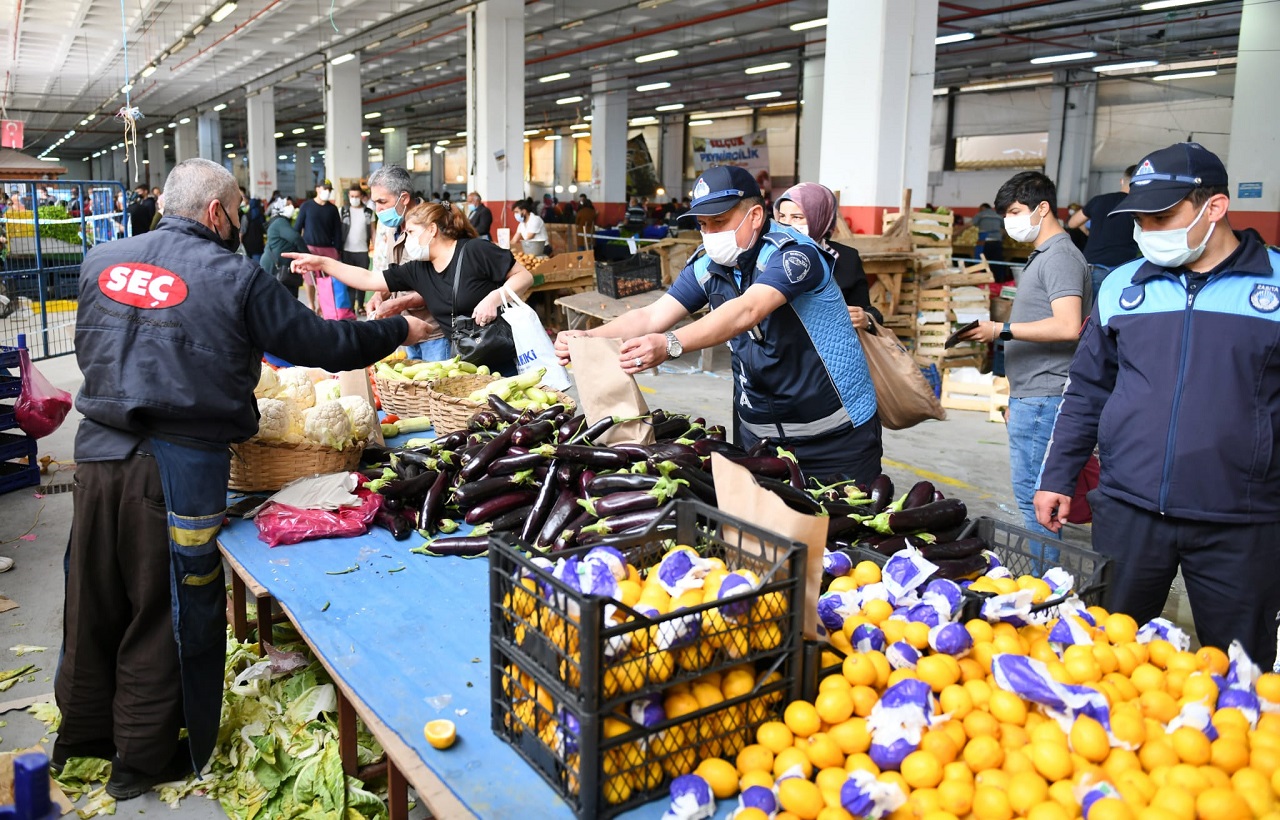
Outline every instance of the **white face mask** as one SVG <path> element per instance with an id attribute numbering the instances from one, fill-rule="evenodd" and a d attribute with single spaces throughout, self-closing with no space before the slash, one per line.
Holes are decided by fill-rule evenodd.
<path id="1" fill-rule="evenodd" d="M 329 201 L 332 195 L 330 191 L 325 190 L 321 190 L 318 195 L 318 198 L 322 201 Z"/>
<path id="2" fill-rule="evenodd" d="M 792 230 L 809 237 L 809 228 L 807 223 L 794 224 L 794 223 L 787 226 L 792 229 Z"/>
<path id="3" fill-rule="evenodd" d="M 703 245 L 711 259 L 719 264 L 729 267 L 733 266 L 741 255 L 749 249 L 737 246 L 736 232 L 751 214 L 749 210 L 734 228 L 714 233 L 702 232 Z"/>
<path id="4" fill-rule="evenodd" d="M 356 208 L 360 207 L 362 201 L 360 197 L 350 197 L 349 200 L 351 207 Z"/>
<path id="5" fill-rule="evenodd" d="M 431 239 L 424 234 L 418 234 L 417 236 L 409 235 L 406 237 L 405 248 L 405 253 L 408 258 L 417 261 L 424 260 L 428 258 Z M 424 239 L 426 244 L 419 244 L 419 239 Z"/>
<path id="6" fill-rule="evenodd" d="M 295 206 L 291 205 L 284 205 L 280 211 L 281 215 L 288 219 L 292 219 L 293 216 L 296 210 Z"/>
<path id="7" fill-rule="evenodd" d="M 1043 223 L 1043 217 L 1034 226 L 1031 222 L 1032 212 L 1004 216 L 1004 227 L 1009 236 L 1018 242 L 1031 243 L 1038 237 Z"/>
<path id="8" fill-rule="evenodd" d="M 1133 236 L 1143 256 L 1152 263 L 1165 268 L 1178 268 L 1194 262 L 1203 254 L 1216 223 L 1211 223 L 1204 237 L 1196 247 L 1188 247 L 1189 231 L 1202 219 L 1208 204 L 1207 200 L 1191 224 L 1186 227 L 1161 231 L 1143 231 L 1135 221 Z"/>

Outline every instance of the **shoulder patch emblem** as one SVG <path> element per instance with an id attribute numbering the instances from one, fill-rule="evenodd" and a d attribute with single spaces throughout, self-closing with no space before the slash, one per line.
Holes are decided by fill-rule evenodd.
<path id="1" fill-rule="evenodd" d="M 795 250 L 789 250 L 782 253 L 782 263 L 784 272 L 791 284 L 798 284 L 806 278 L 811 268 L 811 262 L 807 255 L 801 251 Z"/>
<path id="2" fill-rule="evenodd" d="M 1133 310 L 1142 304 L 1145 299 L 1145 284 L 1131 286 L 1123 290 L 1120 295 L 1119 304 L 1122 309 L 1128 311 Z"/>
<path id="3" fill-rule="evenodd" d="M 1249 297 L 1249 303 L 1257 311 L 1263 313 L 1271 313 L 1280 308 L 1280 286 L 1259 283 L 1255 285 Z"/>

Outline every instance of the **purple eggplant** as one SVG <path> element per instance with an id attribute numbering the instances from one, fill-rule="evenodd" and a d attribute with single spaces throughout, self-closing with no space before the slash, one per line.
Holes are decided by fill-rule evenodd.
<path id="1" fill-rule="evenodd" d="M 466 508 L 473 507 L 489 499 L 513 490 L 526 489 L 526 485 L 518 476 L 494 476 L 465 483 L 453 488 L 453 500 L 459 507 Z"/>
<path id="2" fill-rule="evenodd" d="M 661 422 L 655 421 L 653 428 L 655 439 L 660 442 L 670 441 L 679 438 L 692 427 L 691 419 L 684 416 L 669 416 Z"/>
<path id="3" fill-rule="evenodd" d="M 594 498 L 582 499 L 581 504 L 594 515 L 601 518 L 636 511 L 654 509 L 660 506 L 665 500 L 665 495 L 649 491 L 628 491 L 616 493 L 600 498 Z"/>
<path id="4" fill-rule="evenodd" d="M 717 499 L 715 487 L 712 477 L 702 470 L 683 467 L 678 467 L 669 474 L 673 478 L 685 481 L 690 491 L 703 502 L 711 506 L 717 506 Z"/>
<path id="5" fill-rule="evenodd" d="M 550 547 L 550 552 L 561 552 L 573 548 L 578 542 L 579 534 L 583 528 L 597 520 L 596 516 L 589 511 L 583 510 L 566 525 L 554 539 Z"/>
<path id="6" fill-rule="evenodd" d="M 589 496 L 589 485 L 594 479 L 596 475 L 595 471 L 588 469 L 584 469 L 577 478 L 577 491 L 580 497 L 584 498 Z"/>
<path id="7" fill-rule="evenodd" d="M 374 515 L 373 523 L 389 531 L 394 539 L 398 541 L 407 539 L 413 530 L 413 526 L 402 516 L 397 511 L 387 510 L 385 506 Z"/>
<path id="8" fill-rule="evenodd" d="M 443 508 L 444 497 L 449 481 L 449 476 L 447 472 L 441 471 L 427 493 L 420 509 L 417 524 L 417 529 L 428 534 L 433 533 Z"/>
<path id="9" fill-rule="evenodd" d="M 910 509 L 923 506 L 932 502 L 935 491 L 934 485 L 928 481 L 919 481 L 908 492 L 901 508 L 904 509 Z"/>
<path id="10" fill-rule="evenodd" d="M 569 443 L 588 442 L 592 442 L 603 434 L 619 421 L 618 417 L 610 416 L 605 416 L 589 426 L 579 435 L 569 440 Z"/>
<path id="11" fill-rule="evenodd" d="M 495 429 L 501 421 L 497 413 L 489 410 L 482 410 L 472 415 L 468 421 L 467 428 L 470 431 L 475 432 Z"/>
<path id="12" fill-rule="evenodd" d="M 486 472 L 487 476 L 513 475 L 519 472 L 546 466 L 549 461 L 546 456 L 536 453 L 527 452 L 520 454 L 513 454 L 509 453 L 494 460 Z"/>
<path id="13" fill-rule="evenodd" d="M 615 452 L 621 453 L 627 456 L 629 460 L 634 462 L 643 461 L 650 456 L 652 445 L 642 445 L 634 443 L 619 443 L 609 447 Z"/>
<path id="14" fill-rule="evenodd" d="M 790 479 L 791 471 L 787 460 L 774 456 L 757 456 L 741 458 L 729 458 L 736 464 L 746 469 L 754 475 L 780 479 Z M 797 489 L 803 490 L 803 486 Z"/>
<path id="15" fill-rule="evenodd" d="M 887 538 L 874 545 L 874 549 L 881 554 L 888 556 L 908 548 L 921 550 L 930 545 L 928 541 L 909 535 L 900 535 Z"/>
<path id="16" fill-rule="evenodd" d="M 499 417 L 503 421 L 509 423 L 514 423 L 518 421 L 521 416 L 521 411 L 510 404 L 495 394 L 489 394 L 487 397 L 487 402 L 489 406 Z"/>
<path id="17" fill-rule="evenodd" d="M 534 543 L 535 547 L 544 548 L 550 545 L 561 532 L 578 509 L 576 492 L 573 485 L 569 484 L 561 489 Z"/>
<path id="18" fill-rule="evenodd" d="M 831 540 L 852 533 L 862 526 L 861 521 L 847 516 L 834 515 L 829 518 L 827 539 Z"/>
<path id="19" fill-rule="evenodd" d="M 867 523 L 871 528 L 883 533 L 904 534 L 952 528 L 964 521 L 967 515 L 967 509 L 963 501 L 954 498 L 929 503 L 919 507 L 892 512 L 883 512 Z"/>
<path id="20" fill-rule="evenodd" d="M 587 428 L 588 424 L 584 415 L 577 415 L 559 425 L 556 434 L 556 443 L 566 443 L 578 436 Z"/>
<path id="21" fill-rule="evenodd" d="M 418 548 L 414 548 L 412 552 L 431 556 L 471 558 L 481 556 L 487 553 L 490 543 L 488 535 L 480 536 L 466 536 L 438 537 L 428 541 Z"/>
<path id="22" fill-rule="evenodd" d="M 459 474 L 460 478 L 464 481 L 471 481 L 481 476 L 492 462 L 500 455 L 511 442 L 511 438 L 518 428 L 515 424 L 511 424 L 491 440 L 467 463 L 463 466 Z"/>
<path id="23" fill-rule="evenodd" d="M 880 514 L 893 500 L 894 489 L 893 480 L 884 474 L 880 474 L 871 484 L 867 492 L 871 502 L 867 511 L 870 514 Z"/>
<path id="24" fill-rule="evenodd" d="M 666 512 L 665 506 L 659 508 L 625 513 L 600 519 L 596 522 L 582 528 L 581 534 L 585 535 L 591 533 L 605 535 L 612 535 L 635 528 L 647 527 L 664 516 Z"/>
<path id="25" fill-rule="evenodd" d="M 555 425 L 549 419 L 540 421 L 535 421 L 517 428 L 511 436 L 511 443 L 517 446 L 526 447 L 532 447 L 551 438 L 555 431 Z"/>
<path id="26" fill-rule="evenodd" d="M 925 558 L 931 561 L 944 560 L 950 560 L 966 558 L 979 553 L 988 546 L 982 538 L 975 537 L 962 540 L 942 543 L 933 543 L 921 549 Z"/>
<path id="27" fill-rule="evenodd" d="M 424 470 L 412 478 L 393 481 L 385 485 L 380 491 L 384 498 L 395 498 L 406 502 L 415 504 L 424 497 L 438 476 L 437 472 Z"/>
<path id="28" fill-rule="evenodd" d="M 644 474 L 620 473 L 611 473 L 602 475 L 595 475 L 587 487 L 587 495 L 596 496 L 602 496 L 617 492 L 628 491 L 641 491 L 651 489 L 660 482 L 660 477 Z"/>
<path id="29" fill-rule="evenodd" d="M 718 453 L 730 458 L 746 458 L 746 453 L 741 448 L 734 444 L 711 437 L 707 437 L 696 440 L 691 446 L 699 456 L 708 457 L 713 453 Z"/>
<path id="30" fill-rule="evenodd" d="M 990 562 L 985 554 L 979 552 L 966 557 L 951 559 L 939 559 L 933 562 L 938 568 L 934 577 L 956 580 L 973 578 L 987 571 Z"/>
<path id="31" fill-rule="evenodd" d="M 537 493 L 534 489 L 515 490 L 487 499 L 468 510 L 465 516 L 466 523 L 474 525 L 488 521 L 514 509 L 531 503 L 535 500 Z"/>
<path id="32" fill-rule="evenodd" d="M 557 478 L 561 485 L 566 486 L 576 481 L 582 470 L 582 465 L 569 461 L 560 461 L 555 471 Z"/>
<path id="33" fill-rule="evenodd" d="M 540 531 L 542 525 L 555 502 L 562 483 L 558 476 L 559 463 L 552 461 L 547 477 L 540 488 L 529 515 L 522 527 L 519 534 L 520 540 L 526 543 L 530 543 Z"/>
<path id="34" fill-rule="evenodd" d="M 630 459 L 624 454 L 609 448 L 595 447 L 586 445 L 559 444 L 544 446 L 535 451 L 566 461 L 597 469 L 612 470 L 622 469 L 630 465 Z"/>
<path id="35" fill-rule="evenodd" d="M 932 501 L 940 501 L 945 499 L 947 497 L 940 491 L 935 488 L 932 498 Z"/>
<path id="36" fill-rule="evenodd" d="M 803 490 L 797 490 L 788 483 L 757 474 L 754 479 L 761 487 L 769 490 L 780 497 L 787 505 L 798 511 L 814 515 L 823 513 L 823 507 L 813 497 Z"/>

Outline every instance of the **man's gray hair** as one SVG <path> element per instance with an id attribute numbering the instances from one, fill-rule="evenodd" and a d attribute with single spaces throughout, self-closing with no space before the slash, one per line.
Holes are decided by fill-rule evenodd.
<path id="1" fill-rule="evenodd" d="M 228 209 L 239 207 L 240 197 L 239 187 L 233 175 L 219 164 L 203 158 L 192 158 L 177 164 L 167 176 L 163 194 L 166 214 L 198 219 L 203 215 L 209 202 L 216 199 L 225 206 L 232 203 Z"/>
<path id="2" fill-rule="evenodd" d="M 400 166 L 392 164 L 383 166 L 374 172 L 368 179 L 369 188 L 379 187 L 384 189 L 393 196 L 397 197 L 402 193 L 408 193 L 412 199 L 412 180 L 407 170 Z"/>

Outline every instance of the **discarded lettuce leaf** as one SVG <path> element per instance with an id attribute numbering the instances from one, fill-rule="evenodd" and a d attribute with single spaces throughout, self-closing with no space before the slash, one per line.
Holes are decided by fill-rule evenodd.
<path id="1" fill-rule="evenodd" d="M 15 680 L 33 671 L 36 667 L 32 664 L 17 668 L 0 671 L 0 682 Z"/>
<path id="2" fill-rule="evenodd" d="M 57 731 L 60 724 L 61 716 L 59 708 L 52 702 L 35 703 L 26 710 L 37 719 L 44 723 L 49 731 Z"/>
<path id="3" fill-rule="evenodd" d="M 41 652 L 45 652 L 48 647 L 20 644 L 9 648 L 11 652 L 13 652 L 20 657 L 27 654 Z"/>

